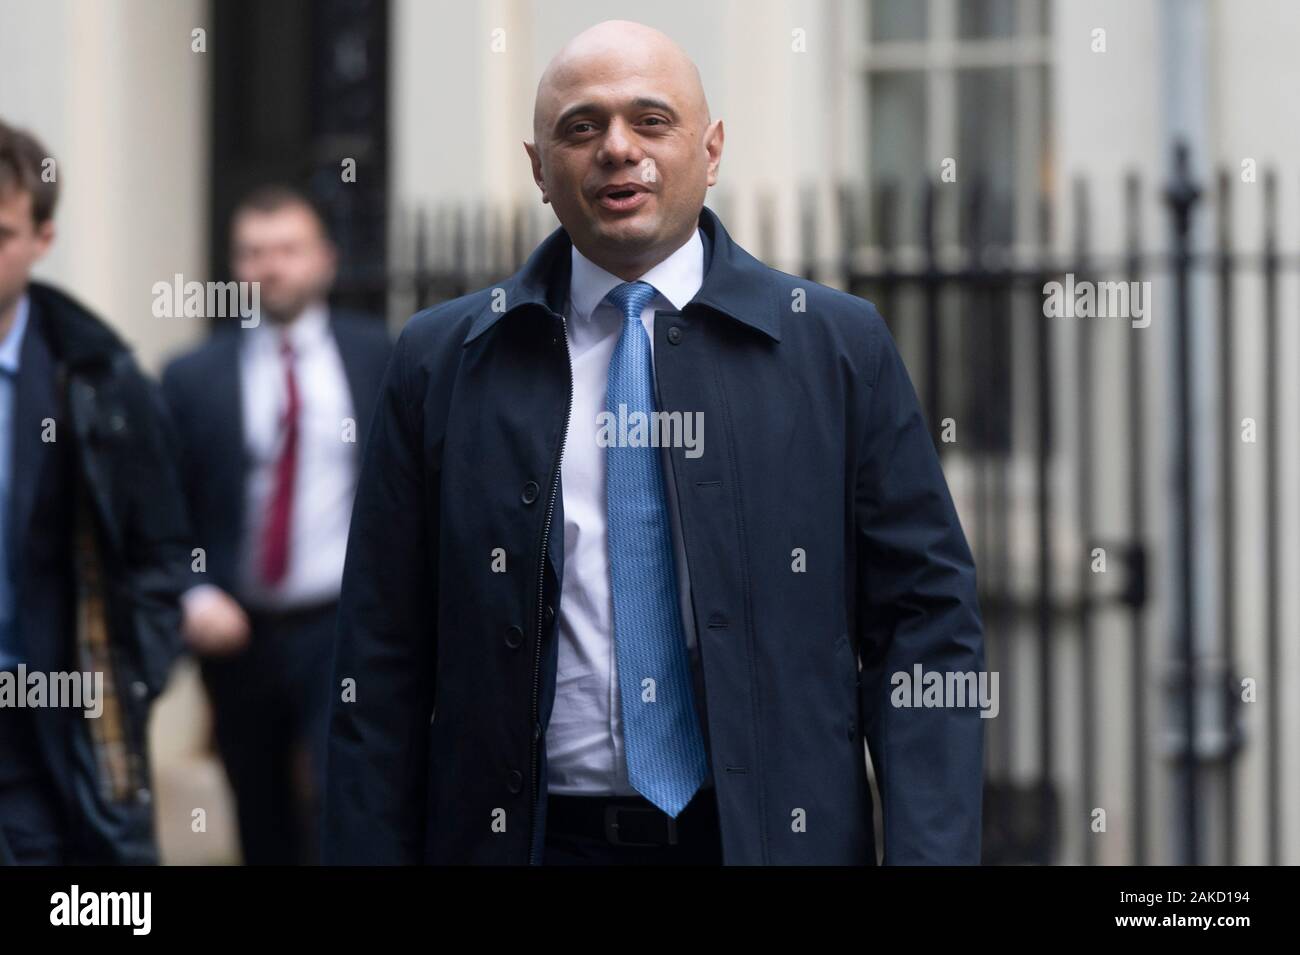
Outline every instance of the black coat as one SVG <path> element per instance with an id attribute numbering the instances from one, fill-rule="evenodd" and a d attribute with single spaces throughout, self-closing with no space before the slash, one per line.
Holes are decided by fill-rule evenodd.
<path id="1" fill-rule="evenodd" d="M 27 650 L 29 671 L 102 670 L 107 699 L 103 715 L 92 720 L 73 708 L 32 709 L 40 752 L 59 792 L 68 821 L 67 844 L 69 863 L 156 863 L 147 744 L 148 715 L 180 647 L 178 597 L 188 578 L 189 536 L 164 410 L 155 387 L 138 369 L 127 347 L 106 325 L 70 297 L 44 284 L 29 284 L 29 324 L 23 347 L 15 409 L 13 525 L 17 547 L 18 627 Z M 43 440 L 46 420 L 54 421 L 54 441 Z"/>
<path id="2" fill-rule="evenodd" d="M 985 666 L 974 567 L 911 383 L 882 318 L 865 300 L 765 267 L 733 242 L 710 209 L 699 217 L 707 253 L 704 286 L 683 310 L 656 313 L 654 359 L 661 411 L 704 412 L 704 455 L 671 454 L 703 668 L 707 721 L 726 864 L 872 864 L 876 861 L 864 736 L 881 786 L 885 863 L 977 863 L 980 850 L 983 725 L 976 708 L 898 708 L 890 705 L 891 675 L 913 669 L 978 673 Z M 399 338 L 370 436 L 353 513 L 338 628 L 323 847 L 327 862 L 539 863 L 545 830 L 547 776 L 545 734 L 554 697 L 564 524 L 558 478 L 569 409 L 570 373 L 561 315 L 569 282 L 570 239 L 557 228 L 513 278 L 415 315 Z M 506 552 L 507 573 L 492 572 L 496 548 Z"/>

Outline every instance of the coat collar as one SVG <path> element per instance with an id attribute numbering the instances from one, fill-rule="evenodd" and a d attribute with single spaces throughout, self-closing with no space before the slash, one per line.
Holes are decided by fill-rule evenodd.
<path id="1" fill-rule="evenodd" d="M 721 315 L 762 332 L 774 340 L 780 341 L 780 316 L 768 268 L 731 240 L 714 211 L 702 206 L 698 224 L 704 241 L 706 261 L 703 285 L 689 304 L 705 306 Z M 520 270 L 499 285 L 507 306 L 502 311 L 494 307 L 502 295 L 493 294 L 474 319 L 465 338 L 466 345 L 478 338 L 505 315 L 530 305 L 543 307 L 557 313 L 562 312 L 567 297 L 571 266 L 571 240 L 561 226 L 553 231 L 533 252 Z"/>
<path id="2" fill-rule="evenodd" d="M 113 330 L 73 297 L 49 285 L 30 280 L 27 291 L 33 315 L 39 315 L 42 328 L 56 357 L 73 367 L 112 361 L 116 355 L 127 351 L 127 346 Z"/>

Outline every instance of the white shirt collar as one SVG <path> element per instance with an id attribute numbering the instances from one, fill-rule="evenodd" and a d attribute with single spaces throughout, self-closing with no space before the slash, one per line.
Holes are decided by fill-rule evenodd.
<path id="1" fill-rule="evenodd" d="M 29 301 L 25 292 L 18 302 L 14 321 L 8 333 L 0 344 L 0 366 L 14 374 L 18 373 L 24 336 L 28 321 Z"/>
<path id="2" fill-rule="evenodd" d="M 698 227 L 681 247 L 638 278 L 652 285 L 657 291 L 656 299 L 665 299 L 679 311 L 694 297 L 702 285 L 704 276 L 703 245 Z M 569 296 L 575 318 L 586 321 L 610 291 L 625 281 L 595 264 L 573 246 L 571 250 L 572 269 Z"/>
<path id="3" fill-rule="evenodd" d="M 281 331 L 286 335 L 295 353 L 302 354 L 326 339 L 329 334 L 328 309 L 321 303 L 317 302 L 308 305 L 297 318 L 283 327 L 266 320 L 260 321 L 254 330 L 258 333 L 257 339 L 278 349 Z"/>

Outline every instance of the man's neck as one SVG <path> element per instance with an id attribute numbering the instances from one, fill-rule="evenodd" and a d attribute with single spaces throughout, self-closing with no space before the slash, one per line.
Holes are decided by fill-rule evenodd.
<path id="1" fill-rule="evenodd" d="M 270 325 L 274 328 L 285 330 L 299 323 L 307 316 L 325 307 L 325 300 L 319 299 L 308 302 L 301 310 L 289 315 L 264 313 Z"/>
<path id="2" fill-rule="evenodd" d="M 18 308 L 23 292 L 8 303 L 0 307 L 0 341 L 6 340 L 16 321 Z"/>
<path id="3" fill-rule="evenodd" d="M 658 265 L 669 258 L 686 245 L 692 237 L 697 226 L 693 226 L 680 240 L 669 244 L 665 247 L 661 246 L 659 251 L 651 253 L 646 259 L 632 262 L 622 261 L 604 261 L 589 254 L 585 250 L 579 249 L 585 257 L 596 265 L 626 282 L 636 281 Z"/>

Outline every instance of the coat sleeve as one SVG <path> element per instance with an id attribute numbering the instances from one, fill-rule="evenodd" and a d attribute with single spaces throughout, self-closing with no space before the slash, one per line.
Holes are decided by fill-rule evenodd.
<path id="1" fill-rule="evenodd" d="M 121 464 L 124 469 L 119 495 L 123 516 L 122 537 L 132 611 L 132 628 L 140 671 L 151 699 L 162 693 L 172 665 L 181 650 L 179 597 L 189 580 L 188 517 L 178 475 L 176 437 L 170 414 L 157 384 L 140 372 L 128 352 L 118 358 L 115 372 L 127 413 L 133 424 L 133 441 Z"/>
<path id="2" fill-rule="evenodd" d="M 858 459 L 855 493 L 859 646 L 862 656 L 861 684 L 863 723 L 882 801 L 884 864 L 978 864 L 980 859 L 983 745 L 983 720 L 975 700 L 964 706 L 913 707 L 895 706 L 917 674 L 962 672 L 977 681 L 984 668 L 982 625 L 977 602 L 975 568 L 915 392 L 889 330 L 872 307 L 870 316 L 874 373 Z"/>
<path id="3" fill-rule="evenodd" d="M 402 335 L 388 365 L 366 446 L 352 514 L 343 578 L 334 657 L 323 819 L 322 857 L 325 864 L 409 864 L 421 861 L 425 836 L 429 728 L 434 702 L 436 651 L 436 561 L 437 477 L 423 461 L 420 400 L 408 386 L 407 335 Z"/>
<path id="4" fill-rule="evenodd" d="M 192 456 L 189 440 L 192 429 L 188 421 L 188 406 L 184 378 L 184 374 L 177 361 L 172 361 L 164 368 L 160 382 L 159 393 L 166 412 L 168 424 L 168 443 L 171 455 L 183 489 L 187 490 L 193 486 L 192 473 Z M 191 502 L 186 498 L 187 515 L 190 512 Z"/>

